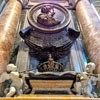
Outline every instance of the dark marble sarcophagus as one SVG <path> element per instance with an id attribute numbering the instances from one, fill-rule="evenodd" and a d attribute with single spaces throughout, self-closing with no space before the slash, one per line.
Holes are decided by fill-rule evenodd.
<path id="1" fill-rule="evenodd" d="M 24 29 L 20 31 L 20 35 L 24 40 L 27 45 L 28 45 L 29 49 L 29 53 L 31 57 L 35 57 L 39 62 L 39 63 L 43 63 L 48 60 L 50 54 L 53 60 L 58 62 L 59 63 L 65 66 L 65 65 L 62 60 L 59 62 L 59 59 L 63 59 L 64 58 L 65 62 L 68 62 L 68 59 L 70 52 L 71 47 L 75 41 L 79 36 L 79 32 L 69 27 L 70 21 L 71 21 L 71 17 L 70 13 L 67 9 L 67 8 L 61 6 L 61 5 L 53 3 L 42 3 L 32 7 L 29 11 L 28 16 L 28 21 L 30 26 L 25 29 Z M 50 71 L 52 70 L 48 70 L 46 71 Z M 66 57 L 68 58 L 65 59 L 65 57 Z"/>

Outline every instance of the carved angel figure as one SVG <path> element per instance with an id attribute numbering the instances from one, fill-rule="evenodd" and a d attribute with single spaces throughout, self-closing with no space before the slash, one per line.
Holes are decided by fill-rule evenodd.
<path id="1" fill-rule="evenodd" d="M 1 74 L 3 75 L 0 75 L 0 83 L 4 82 L 8 80 L 12 81 L 9 83 L 8 82 L 6 83 L 10 85 L 6 87 L 5 87 L 3 91 L 4 91 L 4 96 L 7 97 L 13 97 L 14 95 L 18 95 L 23 94 L 23 87 L 26 86 L 27 86 L 23 79 L 22 78 L 19 72 L 17 72 L 17 66 L 16 66 L 13 64 L 8 64 L 6 68 L 7 71 Z"/>
<path id="2" fill-rule="evenodd" d="M 93 74 L 93 72 L 96 66 L 94 63 L 91 62 L 87 64 L 86 68 L 86 72 L 79 73 L 77 76 L 77 77 L 79 80 L 78 82 L 76 78 L 76 83 L 74 85 L 74 90 L 75 90 L 77 94 L 81 95 L 82 93 L 83 96 L 87 96 L 92 98 L 97 97 L 96 93 L 95 93 L 93 85 L 96 85 L 96 82 L 100 80 L 100 76 L 98 73 L 97 75 Z"/>

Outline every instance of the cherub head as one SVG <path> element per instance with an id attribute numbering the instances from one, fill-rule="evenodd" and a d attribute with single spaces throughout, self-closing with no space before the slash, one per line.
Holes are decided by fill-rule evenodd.
<path id="1" fill-rule="evenodd" d="M 96 65 L 93 63 L 91 62 L 87 64 L 86 68 L 86 72 L 89 73 L 93 73 L 93 72 L 95 69 Z"/>
<path id="2" fill-rule="evenodd" d="M 8 64 L 6 68 L 6 69 L 8 73 L 12 72 L 16 72 L 17 70 L 17 66 L 16 66 L 13 64 Z"/>

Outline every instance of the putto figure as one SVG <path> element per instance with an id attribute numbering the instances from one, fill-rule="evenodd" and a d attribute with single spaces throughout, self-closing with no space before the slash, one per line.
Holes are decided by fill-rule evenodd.
<path id="1" fill-rule="evenodd" d="M 94 86 L 92 85 L 96 85 L 96 83 L 97 81 L 100 81 L 100 80 L 99 80 L 100 76 L 99 74 L 95 75 L 97 74 L 93 74 L 93 72 L 95 69 L 96 65 L 93 63 L 91 62 L 87 64 L 86 68 L 86 72 L 79 73 L 77 76 L 76 83 L 74 85 L 74 89 L 77 94 L 82 95 L 87 97 L 91 97 L 92 98 L 97 97 L 97 94 L 95 93 Z M 78 78 L 78 82 L 77 80 Z"/>
<path id="2" fill-rule="evenodd" d="M 0 76 L 0 84 L 2 82 L 3 83 L 3 87 L 2 91 L 1 90 L 0 92 L 3 92 L 2 93 L 3 98 L 4 97 L 14 97 L 12 96 L 23 94 L 24 87 L 25 89 L 27 87 L 28 90 L 28 86 L 25 82 L 20 74 L 17 70 L 17 66 L 16 66 L 13 64 L 8 64 L 6 68 L 8 70 L 1 75 Z"/>

